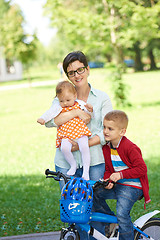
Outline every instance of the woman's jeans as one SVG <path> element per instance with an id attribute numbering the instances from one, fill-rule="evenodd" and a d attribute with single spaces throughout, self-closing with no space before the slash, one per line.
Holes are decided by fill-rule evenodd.
<path id="1" fill-rule="evenodd" d="M 95 190 L 93 204 L 96 212 L 99 212 L 113 215 L 113 213 L 107 204 L 105 200 L 108 199 L 115 199 L 117 200 L 116 209 L 116 215 L 118 220 L 119 228 L 119 240 L 134 240 L 134 233 L 133 226 L 130 215 L 130 212 L 135 202 L 142 196 L 143 192 L 141 189 L 133 188 L 135 187 L 126 186 L 118 184 L 115 184 L 114 188 L 108 190 L 108 189 L 101 188 L 96 191 Z M 104 230 L 100 229 L 99 229 L 103 234 Z"/>
<path id="2" fill-rule="evenodd" d="M 105 163 L 101 163 L 103 164 L 99 164 L 94 166 L 90 166 L 89 174 L 90 178 L 90 180 L 96 181 L 102 178 L 103 178 L 105 170 Z M 62 167 L 55 166 L 56 172 L 60 171 L 61 172 L 67 175 L 67 173 L 69 169 L 65 168 L 60 168 Z M 76 171 L 75 175 L 73 176 L 77 177 L 81 177 L 83 172 L 83 168 L 78 168 Z M 60 181 L 59 184 L 60 182 L 60 188 L 62 191 L 62 189 L 64 185 L 64 181 Z"/>
<path id="3" fill-rule="evenodd" d="M 105 163 L 102 163 L 94 166 L 90 166 L 89 174 L 90 178 L 90 180 L 96 181 L 102 178 L 103 178 L 105 170 Z M 80 240 L 86 240 L 91 239 L 89 240 L 96 239 L 90 236 L 88 236 L 88 234 L 84 231 L 82 231 L 77 225 L 77 229 L 80 235 Z M 78 168 L 76 171 L 75 175 L 73 176 L 77 177 L 81 177 L 83 172 L 83 168 Z M 61 168 L 57 166 L 55 166 L 56 171 L 59 171 L 65 174 L 66 174 L 69 169 L 63 168 Z M 64 185 L 64 181 L 60 181 L 60 183 L 59 181 L 60 186 L 61 191 Z M 98 228 L 96 229 L 100 228 L 98 227 L 100 223 L 96 222 L 94 222 L 94 228 Z"/>

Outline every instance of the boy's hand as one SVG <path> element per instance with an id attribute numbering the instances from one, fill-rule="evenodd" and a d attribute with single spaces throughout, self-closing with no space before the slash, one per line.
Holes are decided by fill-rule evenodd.
<path id="1" fill-rule="evenodd" d="M 41 124 L 42 125 L 46 124 L 45 123 L 45 120 L 41 118 L 40 118 L 36 120 L 38 121 L 37 122 Z"/>
<path id="2" fill-rule="evenodd" d="M 103 188 L 108 189 L 112 189 L 114 187 L 114 183 L 110 182 L 109 183 L 106 187 Z M 104 181 L 111 180 L 109 179 L 105 179 Z"/>
<path id="3" fill-rule="evenodd" d="M 89 112 L 93 112 L 93 106 L 92 105 L 87 103 L 85 106 L 86 108 Z"/>
<path id="4" fill-rule="evenodd" d="M 117 173 L 113 173 L 111 174 L 109 179 L 114 182 L 116 182 L 121 179 L 120 173 L 118 171 Z"/>

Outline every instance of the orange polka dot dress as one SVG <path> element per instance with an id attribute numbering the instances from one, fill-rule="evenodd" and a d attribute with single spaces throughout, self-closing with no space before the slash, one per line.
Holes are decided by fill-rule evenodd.
<path id="1" fill-rule="evenodd" d="M 76 117 L 65 123 L 57 128 L 57 135 L 56 144 L 56 148 L 60 147 L 62 139 L 64 138 L 73 139 L 77 139 L 85 135 L 87 136 L 91 136 L 91 132 L 90 131 L 86 125 L 80 118 Z M 74 109 L 81 109 L 78 103 L 79 102 L 75 102 L 74 106 L 62 108 L 62 113 L 70 111 Z"/>

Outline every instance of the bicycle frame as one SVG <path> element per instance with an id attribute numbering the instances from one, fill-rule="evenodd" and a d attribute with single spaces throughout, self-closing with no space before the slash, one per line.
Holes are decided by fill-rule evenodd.
<path id="1" fill-rule="evenodd" d="M 117 222 L 117 218 L 118 217 L 96 212 L 92 212 L 90 218 L 90 222 L 86 224 L 75 224 L 78 226 L 84 231 L 85 231 L 89 234 L 90 234 L 94 237 L 99 240 L 106 240 L 108 239 L 113 240 L 117 240 L 117 237 L 108 238 L 95 229 L 94 229 L 88 224 L 91 222 L 96 222 L 113 223 L 119 223 Z M 144 220 L 143 219 L 143 225 L 141 220 L 141 223 L 142 227 L 151 217 L 159 213 L 160 213 L 160 211 L 156 210 L 152 212 L 144 215 L 142 216 Z M 140 233 L 148 239 L 153 240 L 155 240 L 152 238 L 148 235 L 142 231 L 140 229 L 138 225 L 136 225 L 136 227 L 134 222 L 133 227 L 136 231 Z M 136 221 L 138 224 L 138 219 Z"/>
<path id="2" fill-rule="evenodd" d="M 102 240 L 108 240 L 106 239 L 116 240 L 117 238 L 118 237 L 108 238 L 95 229 L 92 228 L 89 224 L 89 223 L 93 221 L 97 222 L 114 223 L 118 223 L 117 221 L 117 217 L 115 216 L 113 216 L 101 213 L 93 212 L 90 217 L 90 222 L 86 224 L 75 224 L 78 226 L 84 231 L 85 231 L 89 234 L 90 234 L 97 239 Z"/>

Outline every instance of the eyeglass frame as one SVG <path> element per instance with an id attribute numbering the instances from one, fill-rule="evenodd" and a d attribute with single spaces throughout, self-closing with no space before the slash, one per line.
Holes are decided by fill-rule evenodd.
<path id="1" fill-rule="evenodd" d="M 73 70 L 68 72 L 67 71 L 67 76 L 73 78 L 71 77 L 75 77 L 75 73 L 79 74 L 80 75 L 84 73 L 85 71 L 86 68 L 87 70 L 87 67 L 83 66 L 85 67 L 79 67 L 77 70 L 73 71 Z M 80 73 L 77 72 L 78 69 L 82 68 L 84 69 L 84 71 Z M 71 73 L 69 72 L 74 72 L 74 75 L 73 76 L 69 76 L 68 73 Z"/>

